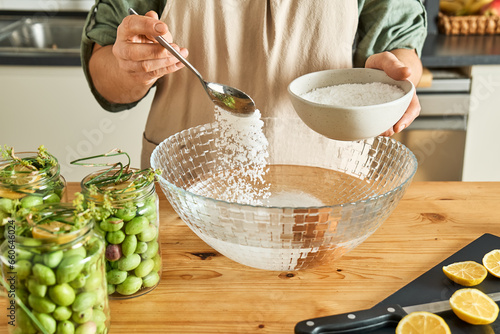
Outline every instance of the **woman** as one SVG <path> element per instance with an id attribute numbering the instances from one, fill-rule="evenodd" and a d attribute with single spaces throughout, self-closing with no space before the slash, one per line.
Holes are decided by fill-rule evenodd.
<path id="1" fill-rule="evenodd" d="M 156 91 L 144 134 L 141 166 L 148 167 L 151 151 L 166 137 L 193 126 L 213 121 L 213 106 L 195 76 L 188 70 L 178 71 L 184 66 L 155 41 L 153 37 L 159 35 L 183 47 L 175 46 L 200 72 L 208 80 L 236 87 L 252 97 L 263 116 L 284 117 L 296 117 L 287 94 L 287 86 L 295 78 L 306 73 L 333 68 L 366 67 L 384 70 L 391 77 L 398 80 L 409 79 L 416 85 L 420 79 L 422 66 L 418 56 L 426 35 L 426 16 L 421 0 L 161 0 L 139 1 L 98 0 L 89 15 L 82 44 L 82 63 L 92 91 L 101 105 L 107 110 L 116 111 L 132 108 L 155 85 Z M 385 135 L 391 135 L 404 129 L 418 116 L 421 108 L 415 95 L 406 113 Z M 127 16 L 128 7 L 133 9 L 146 16 Z"/>

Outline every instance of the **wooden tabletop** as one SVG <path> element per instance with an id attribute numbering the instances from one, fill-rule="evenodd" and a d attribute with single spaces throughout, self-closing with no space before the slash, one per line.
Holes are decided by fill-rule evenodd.
<path id="1" fill-rule="evenodd" d="M 358 247 L 333 264 L 297 272 L 264 271 L 243 266 L 219 254 L 195 235 L 176 214 L 161 193 L 160 198 L 161 243 L 163 258 L 163 270 L 160 284 L 155 290 L 145 296 L 123 301 L 111 300 L 111 333 L 236 333 L 292 333 L 296 323 L 304 319 L 370 308 L 483 234 L 488 233 L 500 236 L 500 183 L 430 182 L 414 182 L 392 214 L 374 234 Z M 68 194 L 79 190 L 77 183 L 68 185 Z M 6 333 L 6 328 L 1 326 L 0 333 Z"/>

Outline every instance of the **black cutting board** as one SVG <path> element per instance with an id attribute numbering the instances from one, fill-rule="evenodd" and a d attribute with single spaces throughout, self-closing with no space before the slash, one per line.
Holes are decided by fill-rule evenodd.
<path id="1" fill-rule="evenodd" d="M 381 306 L 393 304 L 398 304 L 402 306 L 406 306 L 444 300 L 448 300 L 455 291 L 464 287 L 449 280 L 444 274 L 442 270 L 443 266 L 456 262 L 463 261 L 475 261 L 482 264 L 482 259 L 485 254 L 494 249 L 500 249 L 500 237 L 490 234 L 485 234 L 480 237 L 408 284 L 378 304 L 377 306 Z M 461 320 L 451 311 L 447 311 L 439 314 L 447 323 L 451 330 L 452 334 L 489 334 L 493 333 L 500 334 L 500 316 L 492 325 L 471 325 Z M 488 274 L 487 278 L 480 284 L 474 287 L 486 293 L 500 292 L 500 279 Z M 393 334 L 397 323 L 392 326 L 368 332 L 370 333 L 383 334 Z"/>

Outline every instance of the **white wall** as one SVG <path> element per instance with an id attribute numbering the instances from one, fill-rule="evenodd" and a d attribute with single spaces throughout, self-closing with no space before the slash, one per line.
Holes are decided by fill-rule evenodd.
<path id="1" fill-rule="evenodd" d="M 142 135 L 153 95 L 153 91 L 134 109 L 118 113 L 111 113 L 102 109 L 91 94 L 81 68 L 50 66 L 37 67 L 33 66 L 0 66 L 0 145 L 13 146 L 16 151 L 34 151 L 42 144 L 57 157 L 61 165 L 61 172 L 67 181 L 79 182 L 83 177 L 96 169 L 70 165 L 69 162 L 78 158 L 104 153 L 114 148 L 119 148 L 129 153 L 134 167 L 139 167 Z"/>
<path id="2" fill-rule="evenodd" d="M 500 121 L 500 66 L 496 65 L 480 65 L 472 67 L 472 75 L 471 98 L 469 116 L 466 139 L 463 174 L 462 181 L 500 181 L 500 147 L 498 142 Z"/>

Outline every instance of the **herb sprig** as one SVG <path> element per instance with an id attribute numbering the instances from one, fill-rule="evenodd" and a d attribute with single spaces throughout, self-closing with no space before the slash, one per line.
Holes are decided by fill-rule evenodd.
<path id="1" fill-rule="evenodd" d="M 117 194 L 126 192 L 130 189 L 139 189 L 149 184 L 154 181 L 156 176 L 161 174 L 161 170 L 154 170 L 151 168 L 139 170 L 135 170 L 130 167 L 131 159 L 128 153 L 116 148 L 103 154 L 77 159 L 71 162 L 71 164 L 89 167 L 110 167 L 83 183 L 90 191 L 92 193 L 97 193 L 98 190 L 103 190 L 111 194 Z M 87 162 L 93 159 L 108 157 L 114 157 L 117 156 L 125 156 L 128 162 L 124 163 L 120 161 L 113 163 L 105 163 Z M 131 180 L 131 182 L 125 187 L 118 189 L 114 189 L 111 187 Z"/>
<path id="2" fill-rule="evenodd" d="M 25 167 L 33 171 L 39 171 L 52 168 L 57 165 L 57 161 L 46 149 L 43 145 L 39 146 L 37 155 L 33 157 L 25 158 L 20 158 L 15 155 L 14 147 L 9 147 L 5 144 L 4 147 L 0 147 L 0 153 L 3 159 L 9 162 L 9 169 L 11 169 L 17 165 Z"/>

